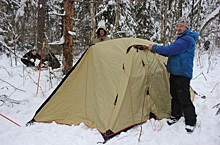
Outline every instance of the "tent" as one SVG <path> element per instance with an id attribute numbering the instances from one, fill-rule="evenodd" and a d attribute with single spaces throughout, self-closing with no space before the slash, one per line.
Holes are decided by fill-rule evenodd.
<path id="1" fill-rule="evenodd" d="M 159 119 L 165 118 L 169 117 L 170 113 L 171 98 L 169 92 L 169 87 L 168 74 L 165 66 L 166 62 L 166 58 L 145 50 L 134 49 L 133 45 L 147 45 L 150 43 L 154 43 L 147 40 L 136 38 L 119 38 L 97 43 L 89 47 L 78 61 L 61 82 L 44 103 L 39 108 L 31 121 L 36 122 L 53 122 L 70 125 L 76 125 L 83 122 L 90 127 L 98 129 L 105 139 L 106 140 L 123 131 L 148 120 L 151 113 L 152 113 Z"/>

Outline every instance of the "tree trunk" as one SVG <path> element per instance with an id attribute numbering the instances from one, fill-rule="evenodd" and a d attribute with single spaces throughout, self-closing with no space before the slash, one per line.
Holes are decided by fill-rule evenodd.
<path id="1" fill-rule="evenodd" d="M 181 17 L 182 17 L 182 0 L 179 0 L 178 7 L 178 18 Z"/>
<path id="2" fill-rule="evenodd" d="M 116 0 L 116 11 L 115 24 L 115 28 L 114 33 L 117 32 L 118 32 L 119 26 L 120 10 L 120 0 Z M 114 37 L 115 39 L 115 36 Z"/>
<path id="3" fill-rule="evenodd" d="M 95 37 L 95 20 L 94 7 L 94 0 L 91 0 L 90 3 L 90 7 L 91 21 L 91 39 L 92 41 Z"/>
<path id="4" fill-rule="evenodd" d="M 198 31 L 199 23 L 201 16 L 201 10 L 202 4 L 202 0 L 199 1 L 198 11 L 197 15 L 196 24 L 195 30 Z"/>
<path id="5" fill-rule="evenodd" d="M 69 35 L 69 31 L 73 31 L 73 7 L 74 9 L 73 1 L 71 0 L 64 0 L 64 8 L 65 16 L 63 18 L 63 33 L 64 37 L 63 54 L 63 64 L 64 68 L 63 70 L 63 74 L 67 74 L 67 73 L 71 68 L 73 64 L 73 56 L 72 51 L 73 41 L 73 37 L 70 33 Z"/>
<path id="6" fill-rule="evenodd" d="M 192 0 L 192 5 L 191 12 L 190 25 L 191 29 L 193 27 L 193 23 L 194 11 L 193 12 L 194 8 L 194 3 L 195 5 L 194 0 Z"/>
<path id="7" fill-rule="evenodd" d="M 40 49 L 40 51 L 44 40 L 45 24 L 45 8 L 46 0 L 39 0 L 38 7 L 38 11 L 37 26 L 37 37 L 38 35 L 37 40 L 37 49 Z"/>
<path id="8" fill-rule="evenodd" d="M 165 44 L 166 39 L 165 41 L 166 35 L 165 37 L 166 33 L 166 29 L 167 15 L 167 0 L 163 0 L 162 3 L 162 8 L 161 12 L 162 10 L 161 17 L 161 41 L 160 42 L 164 44 Z"/>
<path id="9" fill-rule="evenodd" d="M 162 43 L 165 44 L 166 44 L 166 43 L 168 39 L 165 38 L 167 38 L 166 34 L 167 28 L 166 30 L 167 26 L 167 13 L 168 9 L 167 11 L 168 0 L 164 0 L 163 11 L 164 11 L 163 24 L 163 32 Z"/>
<path id="10" fill-rule="evenodd" d="M 168 9 L 171 10 L 171 8 L 173 0 L 169 0 L 169 4 Z"/>

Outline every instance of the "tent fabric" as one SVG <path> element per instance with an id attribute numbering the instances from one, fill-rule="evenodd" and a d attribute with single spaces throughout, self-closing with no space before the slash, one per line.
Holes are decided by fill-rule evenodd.
<path id="1" fill-rule="evenodd" d="M 155 114 L 158 119 L 166 118 L 170 116 L 170 112 L 171 98 L 169 92 L 169 76 L 166 70 L 166 58 L 152 53 L 147 50 L 139 50 L 129 46 L 136 45 L 147 45 L 150 43 L 154 43 L 147 40 L 136 38 L 119 38 L 97 43 L 89 47 L 74 67 L 69 72 L 58 86 L 37 111 L 33 119 L 36 122 L 55 122 L 63 124 L 76 125 L 83 122 L 90 127 L 98 129 L 106 139 L 128 128 L 146 121 L 149 117 L 150 112 Z"/>

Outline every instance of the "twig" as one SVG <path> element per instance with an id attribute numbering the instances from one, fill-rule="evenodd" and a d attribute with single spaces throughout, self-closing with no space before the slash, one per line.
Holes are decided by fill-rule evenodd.
<path id="1" fill-rule="evenodd" d="M 205 77 L 206 82 L 207 80 L 203 72 L 201 73 L 192 79 L 195 79 L 201 75 L 203 75 L 204 79 Z"/>
<path id="2" fill-rule="evenodd" d="M 29 74 L 28 75 L 34 83 L 34 84 L 38 85 L 31 77 Z M 41 86 L 39 86 L 42 92 L 42 93 L 44 97 L 44 93 L 43 90 Z"/>
<path id="3" fill-rule="evenodd" d="M 0 101 L 3 102 L 0 106 L 0 107 L 4 105 L 5 104 L 6 104 L 10 103 L 12 106 L 13 108 L 14 104 L 24 104 L 22 103 L 29 101 L 27 99 L 21 100 L 10 99 L 9 96 L 8 96 L 4 94 L 5 95 L 1 95 L 0 97 Z"/>
<path id="4" fill-rule="evenodd" d="M 12 77 L 8 70 L 3 66 L 0 66 L 1 67 L 6 70 L 9 76 Z"/>
<path id="5" fill-rule="evenodd" d="M 0 101 L 3 101 L 3 104 L 1 106 L 4 105 L 6 103 L 6 101 L 8 101 L 10 98 L 9 97 L 16 91 L 16 89 L 9 96 L 3 95 L 0 96 L 1 97 L 1 96 L 4 96 L 5 97 L 5 99 L 3 99 L 3 100 L 0 98 Z M 13 103 L 15 103 L 15 102 L 11 102 L 9 101 L 9 102 L 12 103 L 13 106 Z M 17 104 L 19 104 L 18 102 Z M 4 100 L 4 101 L 3 100 Z"/>
<path id="6" fill-rule="evenodd" d="M 218 84 L 220 84 L 220 82 L 218 82 L 214 87 L 210 93 L 212 93 Z"/>
<path id="7" fill-rule="evenodd" d="M 220 114 L 220 103 L 217 104 L 211 109 L 218 108 L 218 110 L 215 115 L 216 115 Z"/>
<path id="8" fill-rule="evenodd" d="M 27 92 L 25 91 L 20 89 L 5 81 L 1 79 L 0 80 L 8 84 L 16 89 L 17 90 L 21 90 L 19 91 Z"/>
<path id="9" fill-rule="evenodd" d="M 220 108 L 220 103 L 219 103 L 217 104 L 212 108 Z"/>

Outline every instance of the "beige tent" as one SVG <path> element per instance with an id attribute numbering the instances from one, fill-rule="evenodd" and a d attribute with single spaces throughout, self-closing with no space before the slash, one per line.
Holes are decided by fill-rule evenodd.
<path id="1" fill-rule="evenodd" d="M 150 112 L 154 114 L 158 119 L 169 117 L 170 113 L 170 102 L 168 74 L 165 67 L 166 60 L 162 57 L 145 50 L 140 50 L 129 46 L 136 45 L 148 45 L 151 41 L 135 38 L 119 38 L 98 43 L 90 47 L 86 51 L 74 67 L 70 71 L 59 85 L 37 111 L 32 121 L 41 122 L 50 122 L 54 121 L 63 124 L 76 125 L 83 122 L 90 127 L 98 129 L 106 140 L 107 139 L 122 131 L 127 129 L 135 125 L 145 122 L 149 117 Z"/>

